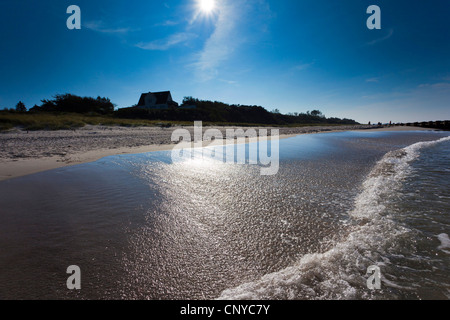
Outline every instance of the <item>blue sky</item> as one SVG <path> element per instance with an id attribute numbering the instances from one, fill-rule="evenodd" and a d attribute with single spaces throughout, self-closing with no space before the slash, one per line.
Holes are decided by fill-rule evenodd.
<path id="1" fill-rule="evenodd" d="M 312 0 L 214 0 L 214 9 L 209 12 L 201 9 L 200 0 L 149 1 L 93 0 L 50 1 L 0 0 L 0 108 L 11 108 L 21 99 L 28 108 L 59 93 L 71 93 L 83 96 L 107 96 L 119 107 L 127 107 L 137 103 L 141 92 L 170 90 L 178 103 L 186 96 L 238 104 L 260 105 L 269 110 L 277 108 L 283 113 L 320 109 L 328 116 L 352 118 L 360 122 L 421 121 L 450 119 L 450 2 L 446 0 L 419 1 L 351 0 L 334 1 Z M 66 28 L 67 7 L 73 4 L 81 8 L 81 30 L 70 30 Z M 381 8 L 381 30 L 370 30 L 366 27 L 367 7 L 374 4 Z"/>

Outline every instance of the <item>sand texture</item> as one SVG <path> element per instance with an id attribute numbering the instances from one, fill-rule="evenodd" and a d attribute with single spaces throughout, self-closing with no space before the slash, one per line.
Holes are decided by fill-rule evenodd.
<path id="1" fill-rule="evenodd" d="M 150 127 L 138 127 L 134 128 L 126 127 L 87 126 L 82 128 L 74 130 L 44 131 L 25 131 L 17 129 L 6 132 L 0 133 L 0 181 L 60 167 L 94 161 L 109 155 L 142 153 L 147 152 L 165 150 L 171 150 L 176 144 L 170 140 L 175 129 L 188 129 L 193 137 L 194 127 L 174 127 L 170 128 Z M 258 133 L 260 129 L 267 129 L 270 136 L 270 129 L 279 129 L 281 139 L 300 134 L 332 131 L 367 130 L 373 127 L 365 125 L 350 125 L 352 126 L 326 127 L 320 126 L 292 128 L 272 128 L 254 127 Z M 423 128 L 405 127 L 391 127 L 387 128 L 378 128 L 374 130 L 424 130 Z M 233 129 L 237 127 L 214 127 L 220 130 L 225 138 L 227 129 Z M 213 127 L 204 127 L 204 131 Z M 216 144 L 222 142 L 216 140 Z M 242 128 L 246 130 L 250 128 Z"/>

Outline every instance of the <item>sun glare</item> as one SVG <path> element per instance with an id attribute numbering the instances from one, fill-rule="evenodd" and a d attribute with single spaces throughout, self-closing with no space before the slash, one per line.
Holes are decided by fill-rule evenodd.
<path id="1" fill-rule="evenodd" d="M 209 13 L 212 12 L 215 6 L 215 1 L 213 0 L 199 0 L 199 2 L 200 10 L 205 13 Z"/>

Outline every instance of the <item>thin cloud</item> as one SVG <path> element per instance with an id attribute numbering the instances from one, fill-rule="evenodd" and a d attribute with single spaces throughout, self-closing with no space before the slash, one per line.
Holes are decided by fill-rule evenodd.
<path id="1" fill-rule="evenodd" d="M 370 46 L 371 46 L 386 40 L 392 37 L 394 33 L 393 29 L 391 29 L 387 32 L 389 33 L 385 36 L 371 41 L 366 44 Z"/>
<path id="2" fill-rule="evenodd" d="M 155 26 L 174 26 L 180 24 L 180 22 L 172 20 L 168 20 L 164 21 L 165 22 L 155 24 Z"/>
<path id="3" fill-rule="evenodd" d="M 440 90 L 450 90 L 450 83 L 448 82 L 440 82 L 436 83 L 429 83 L 421 84 L 417 87 L 421 89 L 425 88 L 428 88 Z"/>
<path id="4" fill-rule="evenodd" d="M 215 25 L 215 29 L 213 33 L 206 42 L 202 51 L 198 55 L 197 62 L 193 64 L 197 69 L 200 78 L 205 81 L 209 80 L 217 76 L 218 72 L 217 69 L 222 62 L 226 61 L 235 50 L 238 44 L 239 40 L 236 40 L 236 36 L 237 32 L 236 27 L 236 22 L 239 18 L 237 12 L 231 3 L 222 2 L 221 5 L 219 14 Z"/>
<path id="5" fill-rule="evenodd" d="M 256 0 L 252 1 L 246 0 L 224 1 L 217 0 L 218 11 L 214 27 L 214 31 L 206 41 L 202 50 L 195 57 L 196 62 L 189 66 L 196 68 L 196 75 L 200 81 L 207 81 L 218 77 L 220 69 L 225 61 L 229 61 L 240 46 L 249 40 L 248 37 L 255 37 L 254 33 L 248 34 L 241 27 L 241 21 L 252 21 L 260 28 L 259 32 L 264 32 L 267 28 L 261 27 L 262 21 L 266 21 L 269 12 L 268 6 L 264 0 Z M 190 22 L 191 24 L 197 21 L 199 17 L 195 15 Z"/>
<path id="6" fill-rule="evenodd" d="M 183 32 L 181 33 L 177 33 L 172 35 L 167 38 L 146 43 L 139 43 L 135 46 L 145 50 L 158 51 L 165 51 L 175 46 L 189 41 L 194 39 L 199 36 L 193 33 L 187 33 Z"/>
<path id="7" fill-rule="evenodd" d="M 92 21 L 88 22 L 82 24 L 83 27 L 96 32 L 111 34 L 124 34 L 134 30 L 130 29 L 132 28 L 112 28 L 106 27 L 104 23 L 101 21 Z"/>
<path id="8" fill-rule="evenodd" d="M 298 71 L 302 71 L 307 69 L 311 67 L 313 64 L 314 66 L 314 62 L 310 62 L 312 63 L 309 63 L 297 65 L 294 68 L 294 70 Z"/>
<path id="9" fill-rule="evenodd" d="M 219 81 L 226 83 L 230 85 L 234 85 L 239 83 L 238 82 L 233 80 L 219 79 Z"/>
<path id="10" fill-rule="evenodd" d="M 379 78 L 375 77 L 367 79 L 366 78 L 366 82 L 370 82 L 377 83 L 379 82 Z"/>

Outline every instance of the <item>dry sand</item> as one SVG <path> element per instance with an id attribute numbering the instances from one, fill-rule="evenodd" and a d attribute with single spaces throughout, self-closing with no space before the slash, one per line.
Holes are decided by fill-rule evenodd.
<path id="1" fill-rule="evenodd" d="M 172 149 L 175 145 L 171 140 L 172 132 L 182 127 L 162 128 L 156 127 L 139 127 L 135 128 L 96 126 L 88 126 L 74 130 L 46 131 L 37 131 L 29 132 L 16 129 L 6 132 L 0 133 L 0 181 L 61 167 L 95 161 L 106 156 L 122 154 L 134 154 Z M 357 125 L 355 126 L 322 127 L 276 128 L 270 128 L 254 127 L 258 133 L 260 129 L 272 129 L 279 129 L 281 139 L 290 137 L 300 134 L 324 132 L 328 131 L 371 130 L 396 131 L 403 130 L 432 130 L 423 128 L 409 127 L 387 127 L 374 129 L 366 125 Z M 222 132 L 223 136 L 226 137 L 226 129 L 233 129 L 237 127 L 214 127 Z M 194 127 L 183 127 L 191 132 L 192 137 Z M 222 144 L 224 141 L 215 141 L 214 144 Z M 213 127 L 204 127 L 203 130 L 210 129 Z M 209 142 L 203 145 L 211 145 Z M 250 128 L 242 128 L 246 130 Z"/>

